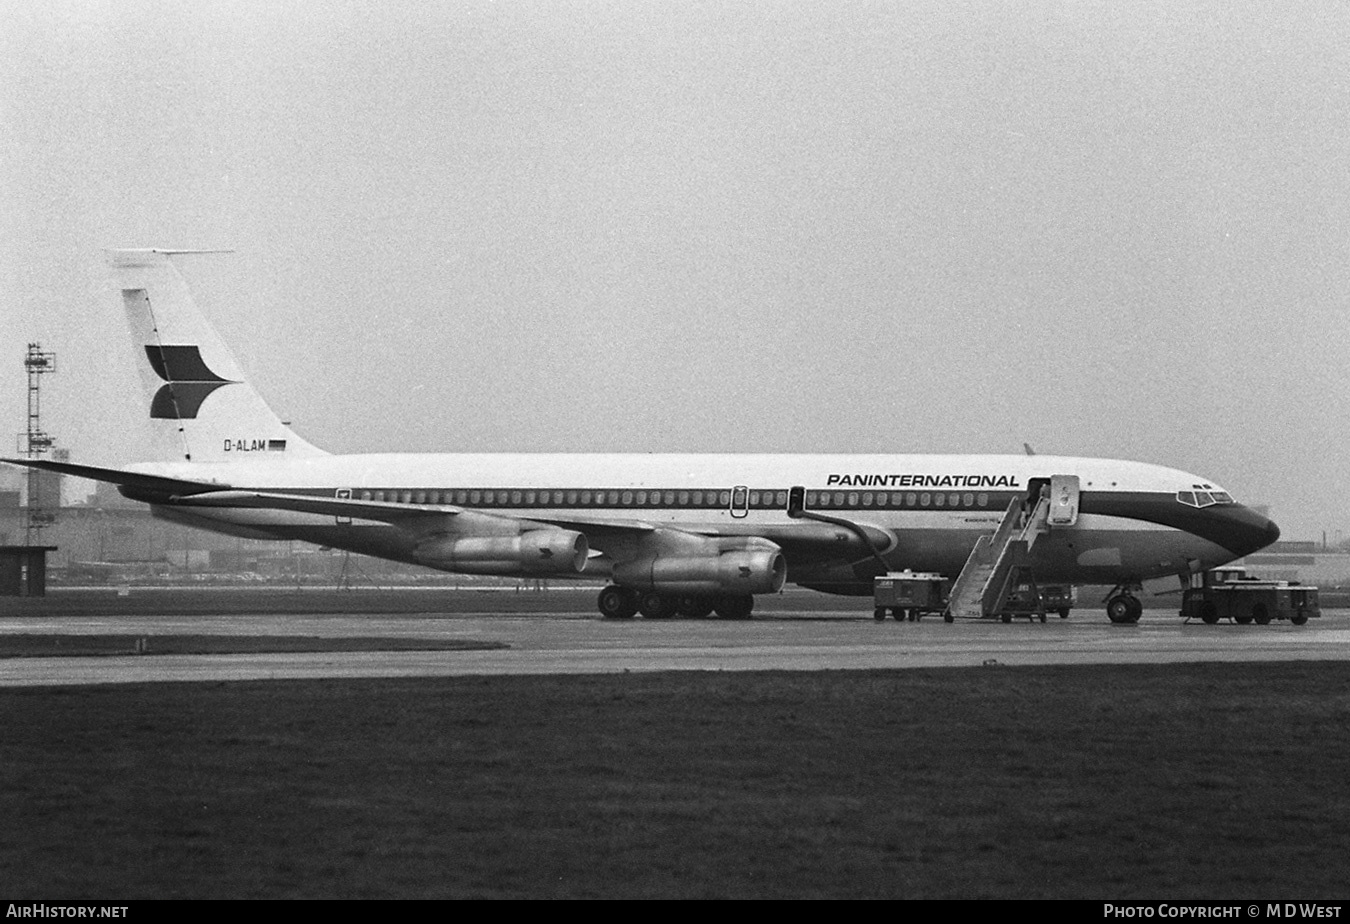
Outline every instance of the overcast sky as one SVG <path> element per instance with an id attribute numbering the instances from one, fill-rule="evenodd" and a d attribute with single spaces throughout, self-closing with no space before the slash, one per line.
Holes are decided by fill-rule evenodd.
<path id="1" fill-rule="evenodd" d="M 45 387 L 44 423 L 78 462 L 119 465 L 142 457 L 145 409 L 119 304 L 108 285 L 102 247 L 233 247 L 234 255 L 193 259 L 191 281 L 264 395 L 309 440 L 334 451 L 1018 452 L 1027 441 L 1040 452 L 1142 459 L 1202 473 L 1271 512 L 1290 539 L 1350 534 L 1350 5 L 1340 0 L 1157 2 L 460 2 L 0 2 L 0 228 L 0 422 L 17 434 L 25 425 L 24 343 L 39 339 L 61 366 Z"/>

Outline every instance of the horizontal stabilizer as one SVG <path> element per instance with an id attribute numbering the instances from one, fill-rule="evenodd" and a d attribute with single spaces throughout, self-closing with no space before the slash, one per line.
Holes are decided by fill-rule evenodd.
<path id="1" fill-rule="evenodd" d="M 183 496 L 222 490 L 222 484 L 173 478 L 123 470 L 43 460 L 0 458 L 0 462 L 58 473 L 150 492 Z"/>

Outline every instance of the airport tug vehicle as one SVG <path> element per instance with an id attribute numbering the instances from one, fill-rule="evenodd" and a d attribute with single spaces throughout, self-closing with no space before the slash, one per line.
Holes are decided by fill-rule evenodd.
<path id="1" fill-rule="evenodd" d="M 900 571 L 876 577 L 874 583 L 874 618 L 878 621 L 883 621 L 889 611 L 897 621 L 919 621 L 923 615 L 945 613 L 951 582 L 941 574 L 926 572 Z"/>
<path id="2" fill-rule="evenodd" d="M 1320 617 L 1318 587 L 1280 580 L 1268 580 L 1249 575 L 1243 567 L 1230 566 L 1208 570 L 1191 575 L 1183 593 L 1180 615 L 1187 621 L 1198 619 L 1207 624 L 1215 624 L 1224 618 L 1238 624 L 1268 624 L 1273 620 L 1287 620 L 1296 625 L 1304 625 L 1310 617 Z"/>

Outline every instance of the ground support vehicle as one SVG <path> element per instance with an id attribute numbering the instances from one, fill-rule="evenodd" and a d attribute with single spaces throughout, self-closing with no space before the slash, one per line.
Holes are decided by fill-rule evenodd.
<path id="1" fill-rule="evenodd" d="M 1076 605 L 1077 597 L 1075 588 L 1071 585 L 1045 585 L 1041 587 L 1042 604 L 1047 612 L 1057 612 L 1061 618 L 1067 618 L 1072 607 Z"/>
<path id="2" fill-rule="evenodd" d="M 951 582 L 939 573 L 903 571 L 890 573 L 874 578 L 874 618 L 878 621 L 884 620 L 889 610 L 896 620 L 918 621 L 926 614 L 942 614 L 946 608 Z"/>
<path id="3" fill-rule="evenodd" d="M 1314 586 L 1279 580 L 1266 580 L 1248 575 L 1242 567 L 1223 567 L 1190 575 L 1189 586 L 1184 589 L 1180 615 L 1187 621 L 1197 618 L 1207 624 L 1216 624 L 1222 619 L 1229 619 L 1238 624 L 1268 624 L 1273 620 L 1287 620 L 1296 625 L 1303 625 L 1311 617 L 1320 617 L 1318 589 Z"/>
<path id="4" fill-rule="evenodd" d="M 1016 617 L 1025 617 L 1033 621 L 1038 618 L 1043 624 L 1047 620 L 1047 610 L 1043 596 L 1029 567 L 1018 567 L 1015 572 L 1005 598 L 997 611 L 1002 623 L 1010 623 Z"/>

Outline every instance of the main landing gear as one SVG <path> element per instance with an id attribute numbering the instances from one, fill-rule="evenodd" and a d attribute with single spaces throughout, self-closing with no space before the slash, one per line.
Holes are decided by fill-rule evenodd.
<path id="1" fill-rule="evenodd" d="M 639 591 L 633 588 L 609 585 L 600 592 L 598 599 L 598 609 L 605 618 L 628 619 L 640 613 L 647 619 L 660 619 L 678 616 L 689 618 L 706 618 L 714 612 L 723 619 L 749 619 L 753 608 L 754 598 L 750 595 L 683 595 L 652 591 Z"/>
<path id="2" fill-rule="evenodd" d="M 1114 624 L 1133 624 L 1138 622 L 1142 613 L 1142 603 L 1128 591 L 1112 595 L 1106 603 L 1106 612 L 1109 620 Z"/>

